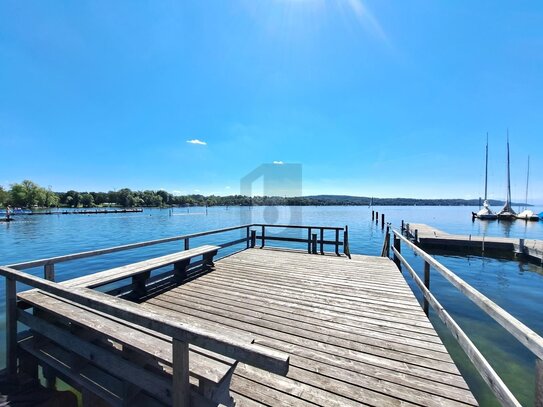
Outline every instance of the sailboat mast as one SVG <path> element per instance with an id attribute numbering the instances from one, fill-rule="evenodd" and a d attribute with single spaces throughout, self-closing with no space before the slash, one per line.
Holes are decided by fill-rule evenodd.
<path id="1" fill-rule="evenodd" d="M 488 172 L 488 131 L 487 133 L 486 151 L 485 170 L 485 188 L 484 199 L 486 202 L 487 198 L 487 190 Z"/>
<path id="2" fill-rule="evenodd" d="M 507 133 L 507 202 L 506 204 L 508 208 L 510 208 L 511 202 L 511 196 L 510 177 L 510 159 L 509 144 L 509 140 L 508 131 Z"/>
<path id="3" fill-rule="evenodd" d="M 528 156 L 527 176 L 526 181 L 526 185 L 525 202 L 525 209 L 527 209 L 528 193 L 529 180 L 530 164 L 530 156 Z"/>

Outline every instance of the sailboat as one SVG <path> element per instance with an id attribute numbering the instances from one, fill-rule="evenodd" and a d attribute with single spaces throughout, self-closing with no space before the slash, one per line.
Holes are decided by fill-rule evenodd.
<path id="1" fill-rule="evenodd" d="M 512 209 L 511 204 L 511 199 L 510 176 L 510 160 L 509 143 L 509 139 L 507 134 L 507 194 L 506 201 L 503 208 L 497 215 L 499 220 L 506 220 L 508 221 L 516 219 L 516 212 Z"/>
<path id="2" fill-rule="evenodd" d="M 493 220 L 497 219 L 497 215 L 491 210 L 487 197 L 488 172 L 488 132 L 487 135 L 486 151 L 485 170 L 485 191 L 483 204 L 483 208 L 478 211 L 477 213 L 473 212 L 472 213 L 473 218 L 484 220 Z"/>
<path id="3" fill-rule="evenodd" d="M 523 211 L 516 215 L 516 218 L 519 219 L 527 221 L 537 221 L 539 220 L 539 216 L 535 214 L 532 210 L 530 210 L 525 207 L 524 211 Z M 525 205 L 527 205 L 528 197 L 529 174 L 530 166 L 530 157 L 528 156 L 527 176 L 526 181 Z"/>

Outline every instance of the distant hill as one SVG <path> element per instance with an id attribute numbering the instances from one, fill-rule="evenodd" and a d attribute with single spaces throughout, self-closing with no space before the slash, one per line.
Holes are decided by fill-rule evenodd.
<path id="1" fill-rule="evenodd" d="M 479 199 L 426 199 L 404 198 L 373 198 L 373 205 L 378 206 L 479 206 Z M 306 200 L 310 201 L 314 205 L 370 205 L 372 197 L 365 197 L 342 195 L 314 195 L 302 197 Z M 504 205 L 504 201 L 494 200 L 489 200 L 490 205 L 496 207 Z M 532 206 L 522 203 L 512 203 L 513 206 Z"/>

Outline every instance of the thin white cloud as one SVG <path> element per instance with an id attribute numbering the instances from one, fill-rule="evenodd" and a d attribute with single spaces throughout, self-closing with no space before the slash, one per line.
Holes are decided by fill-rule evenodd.
<path id="1" fill-rule="evenodd" d="M 273 164 L 276 165 L 282 165 L 285 163 L 282 161 L 273 161 Z"/>
<path id="2" fill-rule="evenodd" d="M 231 187 L 229 186 L 225 186 L 225 189 L 231 189 Z"/>
<path id="3" fill-rule="evenodd" d="M 199 140 L 200 139 L 193 139 L 191 140 L 187 140 L 187 143 L 191 144 L 200 145 L 207 145 L 207 142 Z"/>

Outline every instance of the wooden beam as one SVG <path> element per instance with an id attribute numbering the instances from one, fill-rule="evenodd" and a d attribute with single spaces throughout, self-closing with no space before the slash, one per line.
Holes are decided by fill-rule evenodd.
<path id="1" fill-rule="evenodd" d="M 173 403 L 173 407 L 186 407 L 190 406 L 190 393 L 189 370 L 189 347 L 188 343 L 174 339 L 172 342 L 173 349 L 172 356 L 173 378 L 172 391 Z"/>
<path id="2" fill-rule="evenodd" d="M 6 275 L 5 286 L 5 296 L 6 318 L 6 367 L 9 374 L 17 374 L 17 318 L 16 311 L 17 313 L 16 296 L 16 280 Z"/>
<path id="3" fill-rule="evenodd" d="M 534 406 L 537 407 L 543 407 L 543 360 L 539 359 L 536 359 L 536 388 L 535 401 Z"/>
<path id="4" fill-rule="evenodd" d="M 543 338 L 488 298 L 482 294 L 432 257 L 411 242 L 396 231 L 393 232 L 397 236 L 404 242 L 424 260 L 426 261 L 453 285 L 486 313 L 496 321 L 540 359 L 543 359 Z"/>
<path id="5" fill-rule="evenodd" d="M 451 333 L 473 364 L 481 376 L 488 385 L 501 404 L 505 406 L 509 406 L 520 407 L 521 405 L 492 367 L 469 338 L 456 322 L 443 307 L 434 296 L 427 288 L 410 265 L 396 249 L 393 249 L 395 254 L 404 265 L 417 285 L 423 293 L 424 297 L 429 303 L 442 321 L 448 328 Z"/>
<path id="6" fill-rule="evenodd" d="M 234 359 L 277 374 L 285 374 L 288 370 L 289 358 L 287 354 L 270 349 L 254 344 L 249 344 L 236 338 L 236 333 L 224 331 L 220 333 L 213 329 L 211 324 L 208 326 L 203 323 L 198 326 L 190 325 L 154 310 L 150 310 L 137 304 L 90 289 L 77 287 L 67 288 L 59 284 L 45 280 L 23 272 L 5 267 L 0 267 L 0 275 L 23 283 L 113 316 L 158 332 L 184 342 L 191 343 L 214 352 L 230 357 Z"/>

